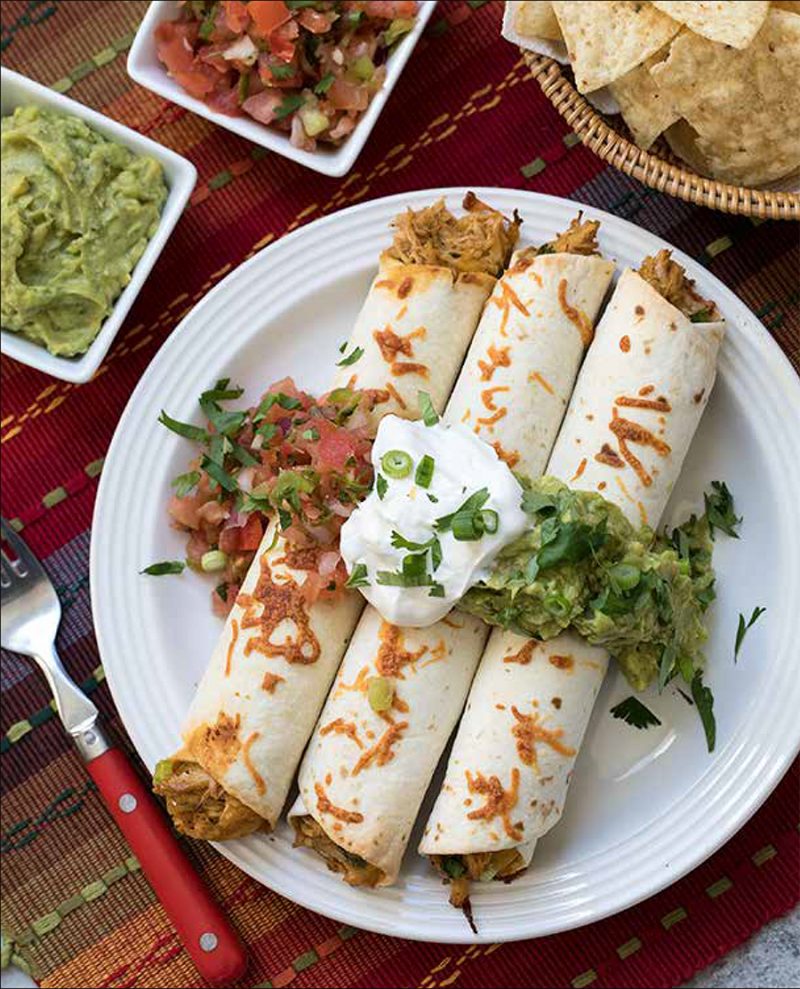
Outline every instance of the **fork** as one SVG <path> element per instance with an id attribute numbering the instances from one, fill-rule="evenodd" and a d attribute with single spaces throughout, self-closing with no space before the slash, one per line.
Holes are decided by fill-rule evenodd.
<path id="1" fill-rule="evenodd" d="M 0 563 L 0 615 L 2 622 L 1 647 L 33 658 L 48 680 L 62 724 L 73 739 L 107 807 L 122 832 L 201 975 L 209 982 L 227 986 L 245 974 L 247 961 L 243 944 L 185 856 L 159 807 L 120 748 L 113 747 L 98 723 L 98 709 L 78 688 L 64 670 L 55 647 L 55 638 L 61 617 L 61 606 L 56 591 L 42 566 L 21 537 L 2 518 L 2 559 Z"/>

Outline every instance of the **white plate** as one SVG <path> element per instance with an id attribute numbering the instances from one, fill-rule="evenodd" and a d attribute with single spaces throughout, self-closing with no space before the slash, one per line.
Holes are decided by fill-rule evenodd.
<path id="1" fill-rule="evenodd" d="M 796 666 L 800 633 L 800 544 L 797 493 L 800 489 L 800 382 L 766 330 L 736 297 L 702 267 L 676 251 L 703 295 L 715 298 L 729 322 L 716 388 L 671 503 L 672 511 L 698 507 L 704 486 L 717 477 L 729 482 L 744 522 L 740 541 L 721 537 L 717 543 L 718 598 L 712 609 L 708 680 L 716 695 L 718 750 L 708 756 L 696 712 L 673 693 L 648 700 L 664 722 L 663 729 L 641 733 L 609 717 L 608 708 L 627 691 L 616 672 L 607 679 L 579 759 L 564 820 L 539 845 L 532 869 L 512 885 L 486 884 L 473 893 L 477 939 L 411 844 L 399 885 L 375 892 L 348 888 L 310 852 L 294 849 L 285 823 L 273 836 L 254 836 L 217 847 L 257 880 L 297 902 L 360 928 L 429 941 L 496 941 L 548 934 L 596 920 L 650 896 L 703 861 L 744 823 L 776 785 L 800 745 L 800 679 Z M 253 400 L 273 381 L 289 373 L 312 392 L 326 389 L 340 342 L 346 338 L 375 270 L 378 252 L 390 242 L 389 220 L 408 205 L 421 207 L 443 194 L 456 209 L 464 190 L 418 191 L 358 205 L 300 229 L 264 250 L 226 278 L 181 322 L 154 360 L 128 403 L 106 460 L 94 518 L 91 569 L 92 597 L 99 646 L 115 701 L 137 749 L 149 767 L 176 747 L 180 722 L 221 626 L 209 611 L 209 585 L 192 574 L 156 579 L 137 575 L 150 562 L 183 556 L 184 539 L 168 526 L 165 508 L 171 478 L 186 469 L 191 448 L 155 422 L 162 405 L 177 418 L 197 420 L 196 397 L 220 376 L 231 376 Z M 516 207 L 524 218 L 524 241 L 543 242 L 565 227 L 579 207 L 569 201 L 513 190 L 477 189 L 478 196 L 509 213 Z M 605 254 L 632 265 L 665 245 L 661 239 L 607 213 L 585 211 L 602 221 L 600 241 Z M 767 613 L 749 633 L 736 667 L 732 659 L 738 611 L 749 613 L 755 605 L 767 605 Z"/>
<path id="2" fill-rule="evenodd" d="M 36 82 L 8 69 L 2 68 L 2 116 L 9 115 L 19 105 L 34 105 L 77 116 L 106 137 L 130 149 L 133 153 L 155 157 L 162 166 L 168 190 L 158 227 L 133 271 L 129 282 L 117 299 L 111 312 L 102 324 L 99 332 L 85 353 L 75 357 L 54 356 L 43 346 L 7 330 L 2 330 L 0 346 L 2 353 L 57 378 L 76 383 L 87 382 L 100 366 L 126 316 L 182 213 L 195 184 L 197 171 L 191 162 L 160 144 L 66 96 L 59 94 Z"/>
<path id="3" fill-rule="evenodd" d="M 337 148 L 320 145 L 314 153 L 293 146 L 287 135 L 246 116 L 231 116 L 216 111 L 201 100 L 191 96 L 171 77 L 157 57 L 154 36 L 155 27 L 162 21 L 175 18 L 180 8 L 176 0 L 154 0 L 141 23 L 132 44 L 127 61 L 127 73 L 139 84 L 165 98 L 257 144 L 325 175 L 339 177 L 348 172 L 363 149 L 377 120 L 436 5 L 436 0 L 421 0 L 414 28 L 405 36 L 387 61 L 387 74 L 382 88 L 375 96 L 351 135 Z"/>

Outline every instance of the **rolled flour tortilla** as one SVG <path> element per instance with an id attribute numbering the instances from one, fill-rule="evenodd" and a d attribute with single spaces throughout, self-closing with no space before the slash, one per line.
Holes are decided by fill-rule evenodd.
<path id="1" fill-rule="evenodd" d="M 165 763 L 168 772 L 157 775 L 156 784 L 178 829 L 191 836 L 220 840 L 275 826 L 305 746 L 363 607 L 363 598 L 353 590 L 333 601 L 319 600 L 309 605 L 299 591 L 305 577 L 301 558 L 271 524 L 267 529 L 182 726 L 183 749 Z M 491 272 L 504 265 L 516 239 L 516 226 L 474 199 L 466 216 L 456 219 L 441 203 L 400 217 L 394 247 L 382 255 L 379 272 L 370 289 L 345 353 L 364 352 L 350 365 L 337 371 L 336 384 L 370 391 L 376 419 L 389 412 L 416 418 L 419 390 L 427 391 L 437 411 L 443 408 L 478 321 L 483 303 L 496 282 Z M 446 254 L 454 241 L 460 248 L 459 259 Z M 418 264 L 414 258 L 420 254 L 441 264 Z M 470 259 L 465 272 L 459 268 L 462 256 Z"/>
<path id="2" fill-rule="evenodd" d="M 467 879 L 516 876 L 531 860 L 536 839 L 549 831 L 560 819 L 578 752 L 608 664 L 608 653 L 569 632 L 543 643 L 495 628 L 484 653 L 452 751 L 444 784 L 427 824 L 419 851 L 432 856 L 471 855 L 467 873 L 454 876 L 451 901 L 461 906 L 468 891 Z M 601 320 L 585 360 L 546 471 L 574 487 L 599 492 L 618 506 L 634 525 L 658 523 L 712 389 L 724 326 L 722 319 L 694 322 L 636 271 L 624 271 Z M 699 298 L 676 265 L 664 253 L 642 265 L 656 283 L 703 319 L 715 308 Z M 489 780 L 492 802 L 476 814 L 475 780 Z"/>
<path id="3" fill-rule="evenodd" d="M 440 756 L 458 718 L 489 630 L 479 619 L 456 612 L 426 629 L 401 629 L 383 621 L 373 608 L 366 608 L 300 768 L 298 799 L 289 814 L 300 843 L 316 849 L 349 884 L 388 885 L 395 881 L 416 816 Z M 594 254 L 597 223 L 577 221 L 550 246 L 585 250 L 587 255 L 561 252 L 540 254 L 529 248 L 517 253 L 490 298 L 444 417 L 447 421 L 468 423 L 515 469 L 538 474 L 545 463 L 557 431 L 595 319 L 613 273 L 613 264 Z M 370 706 L 369 683 L 378 680 L 394 685 L 397 708 L 379 714 Z M 419 656 L 415 661 L 403 660 L 403 679 L 392 677 L 399 656 Z M 382 755 L 364 765 L 365 753 L 379 744 Z"/>

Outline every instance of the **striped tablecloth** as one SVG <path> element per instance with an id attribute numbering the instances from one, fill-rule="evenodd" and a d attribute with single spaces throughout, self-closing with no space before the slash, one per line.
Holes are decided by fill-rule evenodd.
<path id="1" fill-rule="evenodd" d="M 125 744 L 126 739 L 104 681 L 93 632 L 87 587 L 91 514 L 105 451 L 130 392 L 165 338 L 188 309 L 240 262 L 288 231 L 352 203 L 405 190 L 445 185 L 500 185 L 561 195 L 614 212 L 666 238 L 705 264 L 757 313 L 796 366 L 800 360 L 799 229 L 787 223 L 756 222 L 700 209 L 652 192 L 604 165 L 577 141 L 531 80 L 517 52 L 498 37 L 502 3 L 442 2 L 355 168 L 345 179 L 327 179 L 268 153 L 132 84 L 125 73 L 125 56 L 146 3 L 13 0 L 2 5 L 2 50 L 5 64 L 87 104 L 192 158 L 201 178 L 188 208 L 94 381 L 80 387 L 57 381 L 2 359 L 2 508 L 45 562 L 65 603 L 59 644 L 64 659 Z M 244 986 L 299 986 L 672 986 L 718 957 L 798 900 L 798 771 L 796 765 L 763 808 L 729 844 L 683 881 L 631 910 L 582 930 L 529 942 L 464 948 L 410 943 L 353 930 L 299 908 L 251 881 L 211 849 L 193 844 L 190 853 L 251 947 L 252 965 Z M 197 975 L 55 718 L 44 683 L 24 659 L 2 657 L 2 919 L 5 956 L 29 966 L 44 986 L 199 986 Z"/>

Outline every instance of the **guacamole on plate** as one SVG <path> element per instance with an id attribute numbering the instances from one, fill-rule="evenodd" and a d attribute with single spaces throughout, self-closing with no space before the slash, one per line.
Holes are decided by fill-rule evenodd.
<path id="1" fill-rule="evenodd" d="M 25 105 L 2 119 L 2 298 L 0 309 L 2 327 L 43 345 L 53 354 L 71 356 L 84 352 L 92 342 L 157 228 L 167 191 L 160 163 L 149 157 L 139 156 L 99 134 L 77 117 Z"/>
<path id="2" fill-rule="evenodd" d="M 635 529 L 619 509 L 598 494 L 571 489 L 553 477 L 525 483 L 523 506 L 531 518 L 531 529 L 502 550 L 488 579 L 470 589 L 458 606 L 491 623 L 546 640 L 571 626 L 591 643 L 604 646 L 618 662 L 633 688 L 640 691 L 656 680 L 662 684 L 678 672 L 688 684 L 702 664 L 702 648 L 707 636 L 702 614 L 714 598 L 711 534 L 706 516 L 691 519 L 666 537 L 646 527 Z"/>

